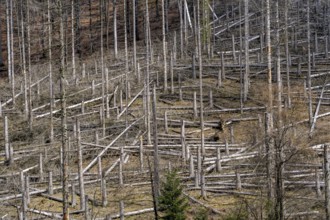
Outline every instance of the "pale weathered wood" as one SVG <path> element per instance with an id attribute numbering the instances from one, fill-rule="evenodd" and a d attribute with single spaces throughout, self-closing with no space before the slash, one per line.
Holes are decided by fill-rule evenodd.
<path id="1" fill-rule="evenodd" d="M 8 122 L 8 118 L 6 115 L 4 118 L 4 131 L 5 147 L 5 157 L 8 162 L 10 162 L 10 146 L 9 139 Z"/>
<path id="2" fill-rule="evenodd" d="M 153 183 L 154 191 L 153 189 L 154 196 L 156 203 L 156 207 L 157 209 L 158 199 L 158 198 L 160 194 L 160 177 L 159 170 L 160 164 L 158 140 L 158 135 L 157 116 L 157 110 L 156 112 L 157 102 L 156 86 L 154 83 L 153 88 L 153 90 L 152 94 L 153 98 L 152 103 L 153 125 L 153 142 L 154 140 L 153 147 L 154 153 L 153 158 L 154 156 L 154 162 L 153 167 L 154 165 L 153 178 Z"/>
<path id="3" fill-rule="evenodd" d="M 124 157 L 124 150 L 123 145 L 120 149 L 120 155 L 119 170 L 118 174 L 119 176 L 119 185 L 122 186 L 123 186 L 124 183 L 122 182 L 124 181 L 123 178 L 123 173 Z"/>
<path id="4" fill-rule="evenodd" d="M 201 174 L 200 178 L 201 186 L 201 195 L 203 199 L 206 199 L 207 197 L 205 187 L 206 187 L 204 171 L 202 171 Z"/>
<path id="5" fill-rule="evenodd" d="M 41 152 L 39 155 L 39 172 L 40 180 L 38 181 L 42 181 L 40 182 L 44 181 L 44 177 L 43 166 L 43 156 Z"/>
<path id="6" fill-rule="evenodd" d="M 197 94 L 194 90 L 193 97 L 193 110 L 194 114 L 193 112 L 194 116 L 194 120 L 195 119 L 198 117 L 197 104 Z"/>
<path id="7" fill-rule="evenodd" d="M 54 219 L 62 219 L 62 217 L 60 215 L 53 213 L 45 211 L 37 210 L 38 209 L 27 208 L 27 210 L 25 211 L 31 212 L 36 214 L 45 216 L 50 218 L 52 219 L 56 218 Z"/>
<path id="8" fill-rule="evenodd" d="M 143 145 L 143 138 L 142 134 L 140 138 L 139 153 L 140 169 L 141 172 L 145 171 L 144 170 L 144 158 L 143 154 L 144 150 Z"/>
<path id="9" fill-rule="evenodd" d="M 164 115 L 164 121 L 165 133 L 168 134 L 169 132 L 168 125 L 167 114 L 168 116 L 168 111 L 165 110 Z"/>
<path id="10" fill-rule="evenodd" d="M 81 210 L 85 210 L 86 207 L 85 206 L 86 203 L 85 198 L 85 189 L 84 185 L 83 168 L 82 166 L 83 162 L 81 140 L 80 123 L 78 119 L 76 119 L 76 133 L 77 131 L 76 137 L 77 137 L 76 141 L 77 145 L 78 163 L 77 162 L 78 168 L 78 179 L 79 183 L 80 201 L 80 208 Z"/>
<path id="11" fill-rule="evenodd" d="M 188 176 L 193 177 L 194 177 L 195 172 L 194 167 L 194 158 L 192 154 L 191 153 L 189 160 L 189 171 L 190 175 Z"/>
<path id="12" fill-rule="evenodd" d="M 182 158 L 184 163 L 187 159 L 186 154 L 186 145 L 185 130 L 185 121 L 183 120 L 181 120 L 181 142 Z"/>
<path id="13" fill-rule="evenodd" d="M 320 187 L 320 179 L 318 169 L 319 168 L 315 168 L 315 181 L 316 195 L 319 199 L 320 198 L 322 194 Z"/>
<path id="14" fill-rule="evenodd" d="M 219 172 L 220 172 L 222 168 L 221 167 L 221 150 L 219 147 L 215 149 L 217 149 L 217 156 L 216 167 L 216 171 Z"/>
<path id="15" fill-rule="evenodd" d="M 101 182 L 102 182 L 101 186 L 102 202 L 102 206 L 105 207 L 106 207 L 108 203 L 107 196 L 107 189 L 106 184 L 107 186 L 106 181 L 106 179 L 104 178 L 102 178 Z"/>
<path id="16" fill-rule="evenodd" d="M 236 189 L 240 191 L 241 189 L 242 191 L 242 186 L 240 174 L 237 169 L 236 172 Z"/>
<path id="17" fill-rule="evenodd" d="M 50 171 L 48 173 L 48 194 L 51 195 L 54 193 L 53 188 L 53 173 L 54 172 Z"/>

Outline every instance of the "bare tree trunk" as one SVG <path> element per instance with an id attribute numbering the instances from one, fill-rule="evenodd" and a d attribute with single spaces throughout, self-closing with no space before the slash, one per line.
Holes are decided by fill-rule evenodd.
<path id="1" fill-rule="evenodd" d="M 278 140 L 276 144 L 275 145 L 275 193 L 276 197 L 275 204 L 275 219 L 282 220 L 284 219 L 284 180 L 283 176 L 284 172 L 284 147 L 286 146 L 281 143 L 282 140 Z M 279 133 L 279 138 L 283 136 Z M 279 131 L 282 132 L 286 132 L 284 131 Z M 278 2 L 275 3 L 278 4 Z"/>
<path id="2" fill-rule="evenodd" d="M 137 72 L 137 66 L 136 49 L 136 38 L 137 26 L 136 22 L 137 22 L 136 12 L 137 6 L 137 0 L 133 0 L 133 9 L 132 7 L 133 13 L 133 57 L 134 73 L 136 76 Z"/>
<path id="3" fill-rule="evenodd" d="M 197 23 L 198 29 L 197 27 L 198 35 L 198 49 L 199 67 L 199 83 L 200 101 L 200 118 L 201 136 L 201 150 L 203 155 L 205 154 L 204 139 L 204 127 L 203 108 L 203 89 L 202 72 L 203 74 L 202 65 L 202 53 L 201 38 L 200 31 L 201 33 L 200 20 L 200 11 L 199 0 L 197 3 Z"/>
<path id="4" fill-rule="evenodd" d="M 12 73 L 11 66 L 12 68 L 11 61 L 11 44 L 13 43 L 10 38 L 11 36 L 11 30 L 10 26 L 11 22 L 10 11 L 10 4 L 11 0 L 6 0 L 6 17 L 7 35 L 7 59 L 8 77 L 10 82 L 12 79 Z M 14 101 L 14 97 L 12 97 L 13 99 L 13 103 Z M 2 51 L 1 52 L 2 54 Z"/>
<path id="5" fill-rule="evenodd" d="M 9 137 L 9 133 L 8 120 L 7 116 L 4 116 L 4 132 L 5 148 L 5 155 L 6 161 L 10 162 L 10 148 Z"/>
<path id="6" fill-rule="evenodd" d="M 116 60 L 118 56 L 118 52 L 117 37 L 117 9 L 116 4 L 117 0 L 113 0 L 113 23 L 114 45 L 114 52 L 115 58 Z M 125 33 L 126 31 L 126 21 L 125 23 Z M 125 2 L 125 3 L 124 3 L 127 8 L 127 6 L 126 5 L 126 1 L 124 0 Z M 126 15 L 125 18 L 126 20 Z"/>
<path id="7" fill-rule="evenodd" d="M 67 153 L 68 145 L 67 124 L 66 101 L 66 88 L 65 82 L 66 78 L 65 57 L 64 25 L 63 16 L 63 9 L 62 0 L 58 0 L 59 13 L 60 19 L 60 31 L 61 57 L 60 70 L 59 68 L 60 78 L 60 88 L 61 110 L 61 144 L 62 158 L 63 160 L 61 165 L 62 173 L 62 194 L 63 200 L 62 204 L 63 220 L 69 220 L 69 209 L 68 211 L 69 203 L 69 195 L 68 178 L 69 180 L 68 171 L 68 151 Z"/>
<path id="8" fill-rule="evenodd" d="M 23 11 L 23 0 L 21 0 L 21 32 L 22 50 L 22 65 L 23 83 L 24 83 L 23 85 L 24 93 L 23 91 L 24 99 L 24 118 L 27 119 L 28 119 L 28 105 L 27 82 L 27 78 L 26 59 L 26 47 L 25 30 L 24 25 L 25 17 Z"/>
<path id="9" fill-rule="evenodd" d="M 281 66 L 280 47 L 280 30 L 279 11 L 279 0 L 277 0 L 275 4 L 276 4 L 276 46 L 276 52 L 277 62 L 276 60 L 277 69 L 276 67 L 277 75 L 276 73 L 277 79 L 277 98 L 278 104 L 277 102 L 278 108 L 278 113 L 279 127 L 281 127 L 282 123 L 282 115 L 281 117 L 282 111 L 282 85 L 281 70 Z"/>
<path id="10" fill-rule="evenodd" d="M 249 87 L 249 47 L 249 0 L 244 0 L 244 8 L 245 26 L 244 24 L 245 30 L 245 43 L 244 41 L 245 49 L 245 66 L 244 83 L 243 85 L 244 89 L 244 102 L 248 101 L 247 100 L 248 93 Z"/>
<path id="11" fill-rule="evenodd" d="M 80 198 L 80 208 L 81 210 L 85 210 L 85 192 L 84 187 L 83 170 L 82 165 L 83 161 L 82 156 L 81 142 L 80 125 L 80 124 L 77 118 L 76 121 L 76 129 L 77 135 L 76 133 L 77 142 L 78 166 L 78 178 L 79 182 Z"/>
<path id="12" fill-rule="evenodd" d="M 159 166 L 158 144 L 158 140 L 157 121 L 156 102 L 157 102 L 156 93 L 156 87 L 154 83 L 153 88 L 153 100 L 152 104 L 153 114 L 153 129 L 154 149 L 154 179 L 153 177 L 154 191 L 155 197 L 156 209 L 158 209 L 158 198 L 160 193 Z"/>
<path id="13" fill-rule="evenodd" d="M 81 43 L 81 30 L 80 13 L 80 9 L 81 1 L 77 0 L 73 0 L 75 1 L 75 34 L 76 35 L 75 42 L 75 47 L 77 51 L 79 57 L 80 59 L 82 54 Z"/>
<path id="14" fill-rule="evenodd" d="M 92 3 L 91 1 L 93 0 L 89 0 L 89 4 L 88 2 L 89 6 L 89 33 L 90 53 L 92 54 L 94 51 L 93 44 L 93 40 L 92 25 L 93 25 L 92 22 Z"/>
<path id="15" fill-rule="evenodd" d="M 145 117 L 147 118 L 146 123 L 147 121 L 147 142 L 149 146 L 151 143 L 151 137 L 150 118 L 150 99 L 149 92 L 150 94 L 149 80 L 150 82 L 149 75 L 150 69 L 149 65 L 150 61 L 150 51 L 151 47 L 149 43 L 150 38 L 151 38 L 150 34 L 149 17 L 148 0 L 146 0 L 146 37 L 147 41 L 146 54 L 146 78 L 145 86 L 146 94 L 146 112 L 147 110 Z"/>
<path id="16" fill-rule="evenodd" d="M 30 23 L 30 12 L 29 7 L 28 0 L 26 1 L 27 19 L 27 44 L 28 62 L 28 115 L 29 127 L 30 131 L 32 131 L 33 125 L 33 120 L 32 103 L 32 94 L 31 83 L 32 79 L 31 64 L 31 42 Z"/>
<path id="17" fill-rule="evenodd" d="M 14 106 L 15 104 L 15 67 L 14 50 L 14 28 L 13 21 L 14 23 L 13 14 L 13 1 L 11 0 L 10 3 L 10 32 L 11 48 L 10 52 L 11 60 L 11 85 L 12 89 L 11 93 L 12 93 L 13 100 L 12 102 Z"/>
<path id="18" fill-rule="evenodd" d="M 52 31 L 51 14 L 50 12 L 51 8 L 50 4 L 50 0 L 47 1 L 48 13 L 48 25 L 49 23 L 48 32 L 48 43 L 49 69 L 49 78 L 50 104 L 50 142 L 52 143 L 54 139 L 53 119 L 54 98 L 53 93 L 53 88 L 52 69 Z"/>
<path id="19" fill-rule="evenodd" d="M 163 54 L 164 76 L 164 93 L 168 92 L 167 91 L 167 62 L 166 55 L 167 51 L 166 44 L 166 37 L 165 20 L 165 9 L 164 0 L 162 0 L 162 25 L 163 49 Z"/>
<path id="20" fill-rule="evenodd" d="M 273 140 L 271 136 L 272 128 L 272 120 L 273 122 L 272 114 L 270 113 L 265 113 L 265 132 L 266 136 L 265 141 L 265 150 L 267 159 L 266 163 L 267 175 L 267 181 L 268 199 L 271 201 L 274 197 L 274 190 L 273 177 L 274 167 L 273 163 L 274 163 L 273 153 L 274 149 L 273 144 Z"/>
<path id="21" fill-rule="evenodd" d="M 184 29 L 183 20 L 183 9 L 182 11 L 183 5 L 183 1 L 181 0 L 179 1 L 178 2 L 178 7 L 180 19 L 180 56 L 182 60 L 184 56 L 184 44 L 183 33 Z M 158 3 L 157 2 L 157 7 L 158 7 Z M 157 14 L 158 12 L 158 8 L 157 9 Z"/>
<path id="22" fill-rule="evenodd" d="M 266 38 L 267 56 L 267 63 L 268 81 L 268 112 L 272 114 L 273 110 L 272 111 L 273 106 L 273 102 L 272 85 L 272 63 L 271 58 L 272 60 L 271 53 L 271 47 L 270 28 L 270 0 L 266 0 Z"/>
<path id="23" fill-rule="evenodd" d="M 242 28 L 240 23 L 239 31 L 240 47 L 239 58 L 238 60 L 240 68 L 240 103 L 241 113 L 243 113 L 244 101 L 244 84 L 242 65 L 242 58 L 243 54 L 242 49 L 243 45 L 242 34 Z M 241 1 L 239 1 L 239 18 L 243 17 L 242 16 L 242 10 Z"/>
<path id="24" fill-rule="evenodd" d="M 71 30 L 72 44 L 71 42 L 72 50 L 72 76 L 74 80 L 76 77 L 76 72 L 75 55 L 75 21 L 75 0 L 71 0 Z"/>
<path id="25" fill-rule="evenodd" d="M 308 96 L 308 104 L 309 122 L 311 126 L 312 124 L 313 117 L 312 114 L 313 114 L 312 109 L 312 100 L 311 81 L 311 43 L 310 34 L 311 36 L 310 23 L 310 0 L 307 0 L 307 31 L 308 55 L 308 67 L 307 78 Z"/>
<path id="26" fill-rule="evenodd" d="M 101 27 L 101 35 L 100 42 L 101 46 L 100 50 L 101 62 L 101 68 L 102 86 L 102 104 L 101 108 L 102 112 L 102 128 L 103 126 L 102 133 L 104 138 L 105 135 L 105 113 L 105 103 L 106 99 L 105 94 L 105 83 L 108 83 L 106 82 L 105 81 L 104 61 L 104 29 L 103 31 L 104 27 L 103 11 L 104 5 L 104 0 L 101 0 L 100 5 L 100 9 Z"/>
<path id="27" fill-rule="evenodd" d="M 0 39 L 0 71 L 1 73 L 4 68 L 4 65 L 2 53 L 2 39 Z M 2 36 L 2 22 L 0 22 L 0 36 Z"/>
<path id="28" fill-rule="evenodd" d="M 288 107 L 291 108 L 291 92 L 290 75 L 290 68 L 289 55 L 290 57 L 289 51 L 288 34 L 288 14 L 289 0 L 285 0 L 285 10 L 284 14 L 285 24 L 285 44 L 286 62 L 286 71 L 287 85 L 287 89 Z"/>
<path id="29" fill-rule="evenodd" d="M 126 72 L 129 71 L 128 60 L 128 36 L 127 27 L 128 23 L 127 16 L 124 16 L 124 33 L 125 49 L 125 70 Z M 127 14 L 128 6 L 127 2 L 125 0 L 124 5 L 124 14 Z"/>

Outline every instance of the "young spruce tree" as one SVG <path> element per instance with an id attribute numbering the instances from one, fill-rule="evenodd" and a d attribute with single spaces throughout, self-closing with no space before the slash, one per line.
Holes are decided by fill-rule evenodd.
<path id="1" fill-rule="evenodd" d="M 185 211 L 188 207 L 188 203 L 186 199 L 183 195 L 182 192 L 183 188 L 177 175 L 177 171 L 171 171 L 166 174 L 166 177 L 165 182 L 162 183 L 161 190 L 161 194 L 159 198 L 159 210 L 162 214 L 161 215 L 161 219 L 168 220 L 182 220 L 186 219 L 185 216 Z"/>

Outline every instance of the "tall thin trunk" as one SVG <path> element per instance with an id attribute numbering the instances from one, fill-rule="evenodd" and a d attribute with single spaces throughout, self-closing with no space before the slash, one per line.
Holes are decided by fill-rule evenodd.
<path id="1" fill-rule="evenodd" d="M 244 101 L 244 94 L 243 77 L 242 60 L 243 51 L 242 53 L 243 42 L 242 37 L 242 32 L 241 23 L 240 25 L 239 31 L 240 39 L 240 48 L 239 57 L 240 75 L 240 109 L 241 113 L 243 113 Z M 241 18 L 242 12 L 241 1 L 239 1 L 239 18 Z"/>
<path id="2" fill-rule="evenodd" d="M 81 36 L 80 31 L 81 31 L 80 14 L 80 6 L 81 2 L 78 0 L 74 0 L 75 10 L 75 36 L 76 34 L 75 42 L 75 46 L 77 53 L 79 57 L 80 59 L 81 57 L 81 40 Z"/>
<path id="3" fill-rule="evenodd" d="M 76 76 L 76 71 L 75 54 L 75 0 L 71 0 L 71 29 L 72 45 L 72 76 L 75 80 Z"/>
<path id="4" fill-rule="evenodd" d="M 125 30 L 125 65 L 125 103 L 126 107 L 125 114 L 125 125 L 127 128 L 128 124 L 128 114 L 127 110 L 128 102 L 128 74 L 129 70 L 128 55 L 128 42 L 126 28 Z M 128 138 L 128 133 L 126 133 L 126 141 Z M 125 18 L 125 28 L 127 23 L 126 19 Z M 127 10 L 127 7 L 124 7 L 124 11 Z M 134 4 L 133 6 L 133 12 L 135 9 Z M 135 67 L 135 62 L 134 64 L 134 69 Z M 135 40 L 133 40 L 134 42 L 135 45 Z M 135 55 L 136 54 L 132 55 L 135 56 Z M 134 15 L 133 18 L 134 20 Z M 135 57 L 134 59 L 136 59 Z M 134 27 L 133 28 L 134 30 Z"/>
<path id="5" fill-rule="evenodd" d="M 11 85 L 12 89 L 13 105 L 15 105 L 15 67 L 14 50 L 14 37 L 13 16 L 13 0 L 11 0 L 10 3 L 10 31 L 11 49 L 11 54 L 10 52 L 11 60 Z"/>
<path id="6" fill-rule="evenodd" d="M 146 0 L 146 38 L 147 42 L 146 53 L 146 83 L 145 87 L 146 93 L 146 113 L 145 118 L 146 116 L 147 134 L 147 142 L 149 146 L 151 143 L 151 137 L 150 118 L 150 95 L 149 97 L 150 89 L 149 85 L 150 77 L 150 69 L 149 65 L 150 63 L 150 47 L 151 47 L 149 43 L 150 34 L 149 29 L 150 29 L 149 24 L 149 17 L 148 0 Z"/>
<path id="7" fill-rule="evenodd" d="M 267 56 L 267 63 L 268 81 L 268 112 L 271 113 L 273 112 L 272 107 L 273 107 L 273 103 L 272 84 L 272 66 L 271 47 L 270 28 L 270 0 L 266 0 L 266 38 Z"/>
<path id="8" fill-rule="evenodd" d="M 104 24 L 103 20 L 103 16 L 104 0 L 100 0 L 100 15 L 101 29 L 100 44 L 101 46 L 100 50 L 101 64 L 101 68 L 102 86 L 102 101 L 101 112 L 102 124 L 103 130 L 102 128 L 103 136 L 104 138 L 105 134 L 105 95 L 105 84 L 104 65 L 104 41 L 103 36 L 104 38 L 104 32 L 103 28 Z"/>
<path id="9" fill-rule="evenodd" d="M 69 220 L 69 191 L 68 182 L 69 178 L 68 171 L 68 145 L 67 124 L 66 101 L 66 93 L 65 82 L 66 78 L 65 59 L 65 47 L 64 30 L 63 9 L 62 0 L 58 0 L 59 13 L 60 19 L 60 43 L 61 47 L 60 62 L 60 67 L 59 71 L 60 75 L 60 89 L 61 111 L 61 144 L 62 158 L 63 160 L 61 165 L 62 173 L 62 208 L 63 220 Z"/>
<path id="10" fill-rule="evenodd" d="M 128 21 L 126 16 L 124 16 L 124 33 L 125 55 L 125 71 L 129 71 L 128 54 L 128 34 L 127 29 Z M 124 13 L 125 15 L 128 9 L 128 6 L 126 0 L 124 3 Z"/>
<path id="11" fill-rule="evenodd" d="M 249 14 L 249 0 L 245 0 L 244 8 L 245 26 L 244 24 L 245 30 L 245 43 L 244 41 L 245 49 L 245 67 L 244 82 L 244 86 L 243 84 L 244 90 L 244 102 L 248 101 L 247 100 L 248 93 L 249 87 L 249 48 Z"/>
<path id="12" fill-rule="evenodd" d="M 8 77 L 11 82 L 12 73 L 11 68 L 11 42 L 12 44 L 10 37 L 10 30 L 11 32 L 10 23 L 10 1 L 12 0 L 6 0 L 6 12 L 7 36 L 7 59 Z M 14 102 L 14 98 L 13 96 L 13 100 Z"/>
<path id="13" fill-rule="evenodd" d="M 31 62 L 31 42 L 30 23 L 30 14 L 28 0 L 26 0 L 26 4 L 27 16 L 27 48 L 28 46 L 27 50 L 28 68 L 28 111 L 29 127 L 30 131 L 32 131 L 33 123 L 32 101 L 32 96 L 31 83 L 32 79 Z"/>
<path id="14" fill-rule="evenodd" d="M 133 57 L 134 73 L 136 76 L 137 72 L 137 68 L 136 47 L 136 34 L 137 26 L 136 22 L 137 20 L 136 16 L 137 0 L 133 0 L 133 9 L 132 7 L 133 13 Z"/>
<path id="15" fill-rule="evenodd" d="M 113 26 L 114 42 L 114 53 L 115 59 L 117 59 L 118 53 L 117 36 L 117 9 L 116 4 L 117 0 L 113 0 Z M 125 23 L 125 33 L 126 31 L 126 21 Z M 124 3 L 127 8 L 126 4 L 126 1 L 124 0 L 125 1 Z M 125 22 L 126 20 L 126 15 L 125 17 Z"/>
<path id="16" fill-rule="evenodd" d="M 307 78 L 308 96 L 308 104 L 309 122 L 311 126 L 312 124 L 312 113 L 313 115 L 312 108 L 312 100 L 311 81 L 311 39 L 310 21 L 310 0 L 307 0 L 307 31 L 308 55 L 308 67 Z"/>
<path id="17" fill-rule="evenodd" d="M 166 44 L 165 21 L 165 11 L 164 6 L 165 8 L 164 1 L 165 0 L 162 0 L 162 24 L 163 46 L 163 53 L 164 75 L 164 93 L 168 92 L 167 91 L 167 65 L 166 52 L 167 54 Z"/>
<path id="18" fill-rule="evenodd" d="M 287 95 L 288 107 L 291 108 L 291 91 L 290 76 L 290 72 L 289 55 L 290 57 L 289 51 L 288 34 L 288 14 L 289 0 L 285 0 L 285 10 L 284 14 L 285 24 L 285 44 L 286 62 L 286 69 L 287 87 Z"/>
<path id="19" fill-rule="evenodd" d="M 277 80 L 277 98 L 278 104 L 277 102 L 278 108 L 278 118 L 280 127 L 281 127 L 282 121 L 281 112 L 282 114 L 282 87 L 281 70 L 281 66 L 280 47 L 280 30 L 279 11 L 279 0 L 277 0 L 275 4 L 276 4 L 276 47 L 276 55 L 277 59 L 276 63 L 277 67 L 276 69 L 277 73 L 276 72 Z"/>
<path id="20" fill-rule="evenodd" d="M 135 29 L 137 30 L 135 30 L 136 34 L 135 32 L 136 36 L 136 40 L 139 40 L 140 38 L 138 20 L 139 22 L 138 16 L 139 18 L 139 0 L 135 0 L 135 27 L 136 25 Z"/>
<path id="21" fill-rule="evenodd" d="M 47 2 L 48 6 L 48 29 L 48 45 L 49 71 L 49 81 L 50 107 L 50 142 L 52 143 L 54 138 L 53 119 L 53 111 L 54 105 L 53 92 L 53 88 L 52 69 L 52 33 L 51 12 L 51 8 L 50 1 L 52 0 L 48 0 Z"/>
<path id="22" fill-rule="evenodd" d="M 23 11 L 23 9 L 24 5 L 23 0 L 21 0 L 21 29 L 22 47 L 22 68 L 24 88 L 23 96 L 24 94 L 24 115 L 25 119 L 28 119 L 28 107 L 27 82 L 27 78 L 26 59 L 26 48 L 25 29 L 24 20 L 25 22 L 25 17 Z"/>
<path id="23" fill-rule="evenodd" d="M 3 69 L 4 65 L 2 54 L 2 37 L 0 40 L 0 73 Z M 2 22 L 0 22 L 0 36 L 2 36 Z"/>
<path id="24" fill-rule="evenodd" d="M 200 105 L 200 119 L 201 137 L 201 150 L 203 155 L 205 154 L 204 139 L 204 128 L 203 101 L 203 85 L 202 72 L 203 74 L 202 65 L 202 53 L 201 38 L 200 31 L 201 33 L 200 18 L 200 9 L 199 0 L 197 3 L 197 21 L 198 29 L 197 27 L 198 34 L 197 32 L 198 38 L 198 50 L 199 68 L 199 79 Z"/>
<path id="25" fill-rule="evenodd" d="M 12 0 L 7 0 L 6 3 L 6 8 L 7 28 L 7 62 L 8 76 L 10 83 L 11 81 L 12 102 L 14 106 L 15 104 L 15 81 L 13 65 L 13 59 L 12 61 L 13 55 L 13 48 L 12 43 L 13 45 L 12 36 L 13 32 L 12 23 L 13 18 L 12 15 L 12 9 L 13 11 L 12 4 Z M 1 65 L 0 63 L 0 67 L 1 69 Z"/>
<path id="26" fill-rule="evenodd" d="M 92 3 L 91 1 L 93 0 L 89 0 L 88 2 L 89 6 L 89 33 L 90 53 L 92 54 L 94 50 L 93 45 L 93 40 L 92 25 Z"/>
<path id="27" fill-rule="evenodd" d="M 129 36 L 130 36 L 129 34 L 131 33 L 130 22 L 130 4 L 131 0 L 126 0 L 126 22 L 127 20 L 126 28 L 128 35 Z"/>
<path id="28" fill-rule="evenodd" d="M 81 210 L 85 210 L 85 197 L 84 182 L 82 168 L 83 161 L 82 158 L 81 140 L 80 127 L 80 123 L 78 119 L 76 119 L 76 133 L 77 142 L 78 166 L 79 185 L 80 199 L 80 208 Z"/>
<path id="29" fill-rule="evenodd" d="M 160 182 L 159 177 L 159 164 L 158 145 L 158 140 L 157 125 L 157 121 L 156 102 L 157 102 L 156 95 L 156 87 L 154 83 L 153 88 L 153 100 L 152 104 L 153 116 L 153 134 L 154 144 L 153 142 L 154 148 L 154 171 L 153 180 L 155 199 L 156 209 L 158 209 L 158 199 L 160 192 L 159 186 Z"/>

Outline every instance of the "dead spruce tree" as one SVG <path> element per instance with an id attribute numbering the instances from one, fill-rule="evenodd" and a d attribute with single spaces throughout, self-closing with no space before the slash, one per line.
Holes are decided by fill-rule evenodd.
<path id="1" fill-rule="evenodd" d="M 66 77 L 65 54 L 65 50 L 64 27 L 64 21 L 63 4 L 63 0 L 57 0 L 57 8 L 59 16 L 60 21 L 59 28 L 61 50 L 60 57 L 60 66 L 59 70 L 60 78 L 60 90 L 61 112 L 61 144 L 62 162 L 61 166 L 62 174 L 62 212 L 63 220 L 69 220 L 69 187 L 68 183 L 69 179 L 68 170 L 68 144 L 67 123 L 66 100 Z"/>

